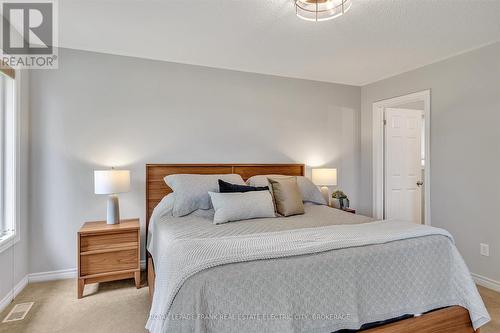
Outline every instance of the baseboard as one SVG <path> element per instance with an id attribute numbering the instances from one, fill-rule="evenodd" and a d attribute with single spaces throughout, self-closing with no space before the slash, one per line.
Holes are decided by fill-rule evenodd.
<path id="1" fill-rule="evenodd" d="M 11 302 L 27 285 L 28 283 L 28 275 L 27 275 L 20 280 L 8 294 L 1 300 L 0 301 L 0 312 L 2 312 Z"/>
<path id="2" fill-rule="evenodd" d="M 477 284 L 481 286 L 495 291 L 500 292 L 500 282 L 477 274 L 472 273 L 472 276 L 474 280 Z"/>
<path id="3" fill-rule="evenodd" d="M 77 276 L 77 272 L 76 268 L 72 268 L 74 269 L 69 269 L 54 271 L 34 273 L 29 274 L 28 277 L 30 283 L 39 282 L 52 281 L 56 280 L 76 278 Z M 141 260 L 140 265 L 142 270 L 144 270 L 146 266 L 146 260 Z"/>
<path id="4" fill-rule="evenodd" d="M 76 278 L 77 273 L 75 269 L 65 269 L 67 270 L 49 271 L 47 272 L 31 273 L 28 278 L 30 283 L 42 282 L 49 281 L 65 279 Z"/>

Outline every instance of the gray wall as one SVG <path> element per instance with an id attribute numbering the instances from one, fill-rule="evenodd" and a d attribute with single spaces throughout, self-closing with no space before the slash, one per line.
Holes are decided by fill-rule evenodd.
<path id="1" fill-rule="evenodd" d="M 75 233 L 83 221 L 104 218 L 106 197 L 93 195 L 92 170 L 112 166 L 132 169 L 132 192 L 121 195 L 122 217 L 138 216 L 144 225 L 144 163 L 216 162 L 293 162 L 339 167 L 340 186 L 351 195 L 353 204 L 361 213 L 372 214 L 371 104 L 376 101 L 431 88 L 432 224 L 449 229 L 472 271 L 500 281 L 498 258 L 500 254 L 500 177 L 496 176 L 500 167 L 500 44 L 498 43 L 432 65 L 366 86 L 362 88 L 215 69 L 71 50 L 60 50 L 60 69 L 56 71 L 33 71 L 30 80 L 31 97 L 30 236 L 30 272 L 75 268 Z M 490 243 L 490 258 L 479 256 L 479 242 Z M 0 267 L 8 260 L 6 253 L 0 255 Z"/>
<path id="2" fill-rule="evenodd" d="M 500 281 L 500 179 L 500 42 L 474 51 L 391 78 L 362 87 L 361 144 L 361 174 L 360 211 L 371 214 L 372 196 L 372 102 L 431 88 L 431 199 L 432 225 L 449 230 L 455 238 L 459 249 L 472 272 Z M 490 244 L 490 257 L 479 256 L 479 245 L 482 242 Z"/>
<path id="3" fill-rule="evenodd" d="M 29 75 L 25 70 L 17 73 L 21 79 L 20 128 L 20 153 L 19 158 L 21 175 L 20 180 L 21 199 L 20 202 L 20 241 L 13 246 L 0 253 L 0 301 L 4 299 L 11 291 L 29 272 L 28 265 L 29 238 L 28 209 L 28 187 L 29 143 Z"/>
<path id="4" fill-rule="evenodd" d="M 105 218 L 106 197 L 93 194 L 93 170 L 113 166 L 128 168 L 132 174 L 132 191 L 121 196 L 121 217 L 140 217 L 143 227 L 145 212 L 145 163 L 196 163 L 253 162 L 270 163 L 293 162 L 338 167 L 341 186 L 352 197 L 354 206 L 357 201 L 359 162 L 359 133 L 361 89 L 357 87 L 269 76 L 64 49 L 59 52 L 59 70 L 33 71 L 31 78 L 31 213 L 30 273 L 75 268 L 76 232 L 84 221 Z"/>

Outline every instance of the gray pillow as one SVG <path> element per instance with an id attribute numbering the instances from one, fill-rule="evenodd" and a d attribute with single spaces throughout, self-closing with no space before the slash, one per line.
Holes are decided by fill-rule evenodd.
<path id="1" fill-rule="evenodd" d="M 191 174 L 174 174 L 165 177 L 164 180 L 167 185 L 172 189 L 175 195 L 175 199 L 172 211 L 172 215 L 176 217 L 185 216 L 198 209 L 209 209 L 213 207 L 208 193 L 209 191 L 218 192 L 219 190 L 218 180 L 220 179 L 235 184 L 246 185 L 240 175 L 234 174 L 207 175 Z"/>
<path id="2" fill-rule="evenodd" d="M 258 218 L 266 218 L 275 217 L 274 206 L 271 194 L 269 191 L 254 191 L 250 192 L 219 193 L 209 192 L 210 197 L 215 211 L 214 218 L 214 224 L 220 224 L 228 222 Z"/>
<path id="3" fill-rule="evenodd" d="M 306 177 L 302 176 L 297 176 L 297 184 L 301 193 L 303 202 L 310 202 L 323 205 L 327 205 L 321 193 L 317 186 L 310 180 Z M 279 177 L 291 177 L 284 175 L 259 175 L 251 177 L 247 181 L 247 185 L 252 186 L 270 186 L 268 178 L 279 179 Z"/>

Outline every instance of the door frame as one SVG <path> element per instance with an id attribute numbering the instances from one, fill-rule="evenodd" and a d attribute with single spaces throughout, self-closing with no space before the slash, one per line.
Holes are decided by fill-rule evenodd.
<path id="1" fill-rule="evenodd" d="M 431 194 L 430 153 L 430 135 L 431 89 L 379 101 L 373 103 L 372 134 L 373 132 L 372 145 L 372 151 L 373 155 L 372 162 L 373 178 L 372 182 L 373 198 L 373 209 L 372 213 L 374 218 L 382 220 L 384 217 L 384 198 L 385 194 L 384 155 L 385 142 L 384 137 L 384 109 L 408 103 L 423 101 L 424 105 L 425 143 L 425 158 L 424 175 L 425 179 L 424 194 L 424 201 L 425 209 L 424 213 L 426 225 L 431 225 L 431 209 L 430 204 Z"/>

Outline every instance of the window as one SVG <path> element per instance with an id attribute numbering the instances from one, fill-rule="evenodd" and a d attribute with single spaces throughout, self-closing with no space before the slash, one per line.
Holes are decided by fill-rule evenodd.
<path id="1" fill-rule="evenodd" d="M 16 217 L 17 175 L 16 168 L 18 133 L 17 127 L 16 94 L 15 92 L 16 88 L 15 72 L 10 69 L 2 69 L 0 71 L 0 252 L 11 245 L 19 239 L 19 228 Z"/>

